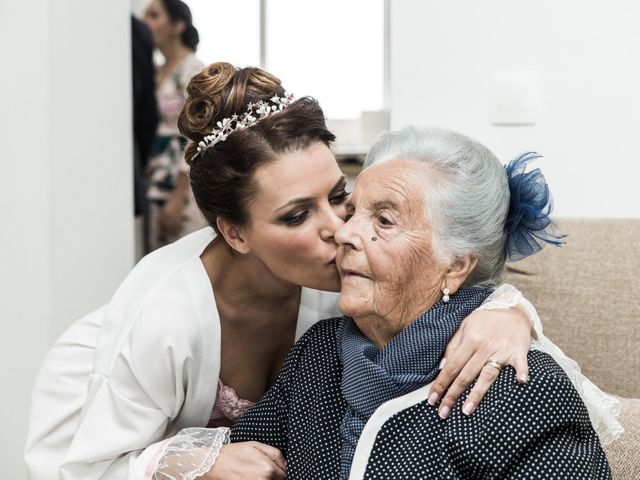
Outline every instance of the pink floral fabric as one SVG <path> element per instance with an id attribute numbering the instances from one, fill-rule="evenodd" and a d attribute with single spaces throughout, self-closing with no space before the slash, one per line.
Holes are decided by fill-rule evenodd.
<path id="1" fill-rule="evenodd" d="M 225 385 L 219 380 L 213 411 L 209 422 L 208 427 L 212 428 L 223 427 L 231 427 L 243 413 L 255 403 L 251 401 L 239 398 L 234 389 Z"/>

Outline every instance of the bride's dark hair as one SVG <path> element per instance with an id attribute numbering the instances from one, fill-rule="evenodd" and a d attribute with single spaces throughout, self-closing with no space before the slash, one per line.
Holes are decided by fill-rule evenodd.
<path id="1" fill-rule="evenodd" d="M 285 92 L 278 78 L 259 68 L 237 68 L 228 63 L 220 62 L 209 66 L 192 78 L 186 89 L 186 102 L 180 115 L 178 123 L 181 134 L 190 140 L 184 154 L 190 166 L 190 180 L 197 204 L 210 225 L 217 230 L 216 220 L 219 216 L 238 226 L 246 225 L 249 219 L 247 204 L 255 193 L 254 173 L 258 167 L 274 160 L 281 154 L 306 148 L 317 141 L 329 146 L 336 137 L 327 129 L 323 112 L 316 100 L 309 97 L 298 99 L 286 108 L 263 119 L 253 126 L 235 131 L 224 140 L 198 154 L 197 149 L 198 143 L 213 130 L 219 121 L 246 112 L 247 105 L 262 100 L 267 101 L 275 95 L 283 96 Z"/>

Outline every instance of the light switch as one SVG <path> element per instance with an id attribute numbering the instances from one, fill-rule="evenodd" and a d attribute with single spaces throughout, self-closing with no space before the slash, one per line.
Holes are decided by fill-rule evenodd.
<path id="1" fill-rule="evenodd" d="M 533 125 L 537 122 L 539 98 L 539 83 L 536 74 L 525 72 L 496 73 L 491 77 L 490 86 L 490 123 L 494 125 Z"/>

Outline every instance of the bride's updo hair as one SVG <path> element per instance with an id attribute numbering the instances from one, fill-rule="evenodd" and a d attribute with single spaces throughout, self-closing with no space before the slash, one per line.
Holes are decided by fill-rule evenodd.
<path id="1" fill-rule="evenodd" d="M 237 68 L 228 63 L 220 62 L 209 66 L 192 78 L 186 89 L 186 101 L 178 121 L 179 131 L 189 140 L 185 153 L 185 157 L 190 166 L 190 180 L 196 202 L 209 224 L 217 231 L 216 220 L 219 216 L 238 226 L 246 225 L 249 220 L 247 205 L 257 189 L 252 177 L 257 168 L 274 160 L 281 154 L 304 149 L 318 141 L 329 147 L 336 137 L 327 129 L 323 112 L 316 100 L 309 97 L 300 98 L 280 112 L 274 113 L 248 128 L 239 129 L 230 134 L 226 139 L 208 148 L 201 153 L 197 152 L 198 143 L 215 128 L 220 120 L 245 113 L 248 104 L 271 99 L 274 95 L 283 96 L 285 91 L 278 78 L 259 68 Z"/>

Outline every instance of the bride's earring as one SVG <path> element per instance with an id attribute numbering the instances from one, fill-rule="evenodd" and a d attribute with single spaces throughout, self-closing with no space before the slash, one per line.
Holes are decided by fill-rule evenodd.
<path id="1" fill-rule="evenodd" d="M 443 293 L 442 301 L 446 303 L 448 303 L 450 300 L 450 291 L 449 289 L 445 287 L 442 291 Z"/>

